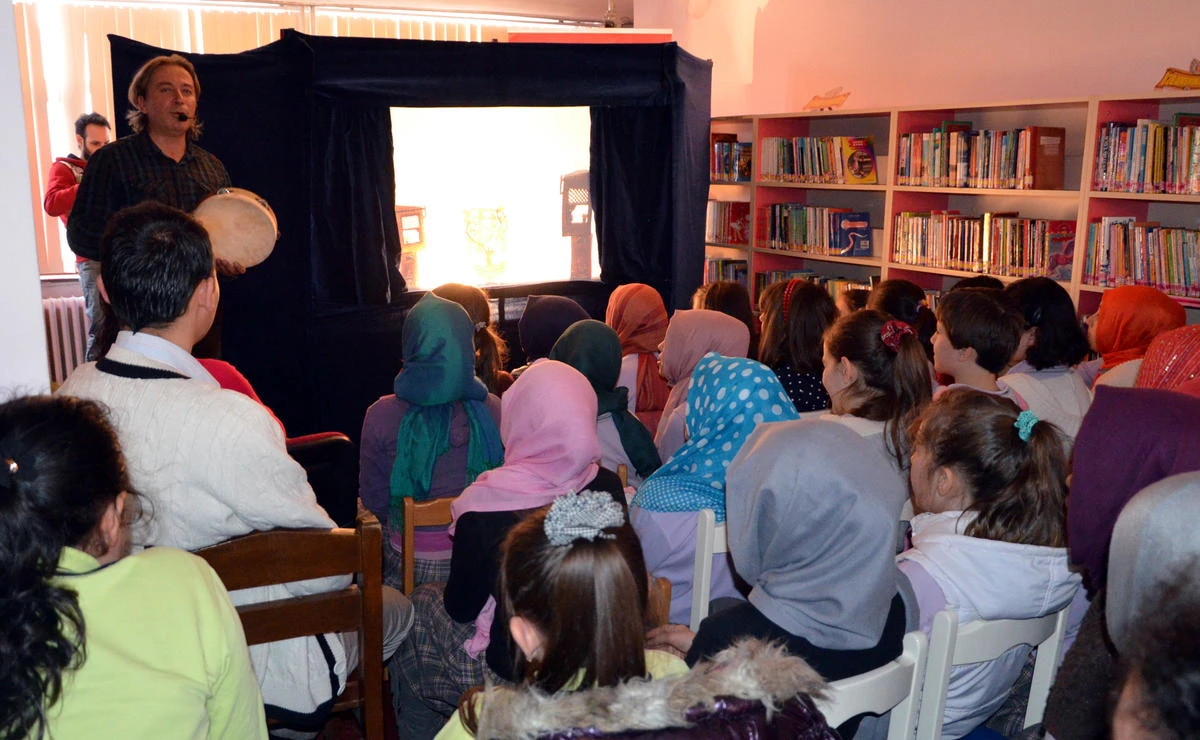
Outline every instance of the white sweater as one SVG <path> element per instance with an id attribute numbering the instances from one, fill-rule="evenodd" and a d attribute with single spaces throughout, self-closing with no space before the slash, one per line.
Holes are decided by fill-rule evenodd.
<path id="1" fill-rule="evenodd" d="M 132 533 L 135 546 L 165 546 L 194 550 L 254 531 L 281 528 L 334 528 L 334 523 L 316 501 L 304 469 L 287 454 L 282 429 L 260 404 L 237 392 L 216 388 L 193 378 L 137 378 L 100 371 L 95 363 L 86 363 L 72 373 L 57 392 L 105 403 L 126 459 L 131 484 L 143 498 L 147 511 Z M 331 697 L 330 667 L 314 638 L 303 638 L 251 647 L 251 657 L 266 703 L 306 714 Z M 341 588 L 349 583 L 347 575 L 235 592 L 230 597 L 238 605 Z M 179 373 L 174 367 L 120 347 L 112 347 L 105 359 L 143 370 Z M 328 636 L 339 682 L 344 682 L 346 671 L 345 653 L 337 636 Z"/>

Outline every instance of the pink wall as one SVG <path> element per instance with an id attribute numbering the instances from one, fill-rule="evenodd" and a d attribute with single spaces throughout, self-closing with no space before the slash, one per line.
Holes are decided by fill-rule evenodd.
<path id="1" fill-rule="evenodd" d="M 1200 56 L 1200 2 L 1193 0 L 1004 0 L 983 3 L 975 0 L 642 0 L 636 4 L 636 27 L 673 29 L 675 41 L 694 55 L 714 60 L 713 115 L 799 111 L 811 96 L 839 86 L 852 93 L 844 108 L 863 108 L 1150 92 L 1167 66 L 1186 68 L 1193 56 Z"/>

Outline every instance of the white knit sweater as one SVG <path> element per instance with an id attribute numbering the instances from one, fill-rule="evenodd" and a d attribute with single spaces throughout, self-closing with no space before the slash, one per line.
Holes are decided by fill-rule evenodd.
<path id="1" fill-rule="evenodd" d="M 106 405 L 127 462 L 131 483 L 149 510 L 133 531 L 134 546 L 165 546 L 194 550 L 254 531 L 281 528 L 334 528 L 334 523 L 316 500 L 303 468 L 288 455 L 281 428 L 262 406 L 244 395 L 188 378 L 131 378 L 104 372 L 87 362 L 72 373 L 57 393 L 95 400 Z M 306 714 L 331 697 L 330 668 L 315 638 L 302 638 L 251 647 L 251 658 L 267 704 Z M 347 575 L 233 592 L 230 599 L 238 605 L 332 590 L 349 584 Z M 121 347 L 112 347 L 105 359 L 141 368 L 178 373 L 174 367 Z M 344 682 L 347 664 L 340 640 L 331 634 L 328 638 L 339 682 Z"/>

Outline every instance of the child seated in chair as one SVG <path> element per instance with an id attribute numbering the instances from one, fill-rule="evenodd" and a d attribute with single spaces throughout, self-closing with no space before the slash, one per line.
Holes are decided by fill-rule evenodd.
<path id="1" fill-rule="evenodd" d="M 1018 318 L 1001 304 L 994 291 L 983 289 L 964 289 L 944 295 L 937 308 L 937 329 L 932 339 L 934 368 L 937 375 L 952 377 L 954 382 L 944 388 L 967 387 L 1008 398 L 1023 409 L 1027 407 L 1019 395 L 997 378 L 1004 371 L 1019 345 L 1021 336 L 1021 325 Z"/>
<path id="2" fill-rule="evenodd" d="M 944 609 L 956 611 L 960 625 L 976 620 L 1027 619 L 1055 613 L 1082 595 L 1080 576 L 1069 570 L 1065 545 L 1066 458 L 1059 429 L 997 395 L 964 388 L 947 388 L 914 423 L 910 484 L 915 516 L 912 521 L 912 548 L 896 556 L 899 568 L 913 587 L 921 630 L 929 633 L 935 614 Z M 994 661 L 951 668 L 942 738 L 959 738 L 981 724 L 1003 704 L 1029 653 L 1029 646 L 1015 646 Z"/>

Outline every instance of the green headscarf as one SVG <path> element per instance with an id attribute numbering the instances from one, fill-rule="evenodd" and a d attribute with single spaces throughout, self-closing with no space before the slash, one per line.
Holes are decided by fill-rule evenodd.
<path id="1" fill-rule="evenodd" d="M 466 311 L 458 304 L 428 293 L 408 312 L 402 332 L 404 366 L 394 381 L 395 396 L 410 403 L 397 432 L 397 452 L 391 475 L 389 529 L 399 531 L 403 526 L 403 498 L 410 497 L 420 501 L 428 498 L 435 462 L 450 448 L 450 427 L 454 404 L 461 401 L 467 414 L 470 428 L 467 459 L 466 482 L 471 483 L 479 474 L 500 464 L 504 455 L 498 428 L 486 405 L 488 390 L 475 375 L 474 328 Z"/>
<path id="2" fill-rule="evenodd" d="M 642 422 L 628 411 L 628 389 L 615 386 L 619 378 L 622 357 L 620 341 L 616 332 L 604 322 L 589 319 L 575 322 L 563 333 L 550 352 L 549 359 L 563 362 L 575 368 L 586 377 L 597 394 L 599 415 L 610 413 L 623 447 L 639 476 L 646 478 L 661 466 L 661 461 L 652 437 Z"/>

